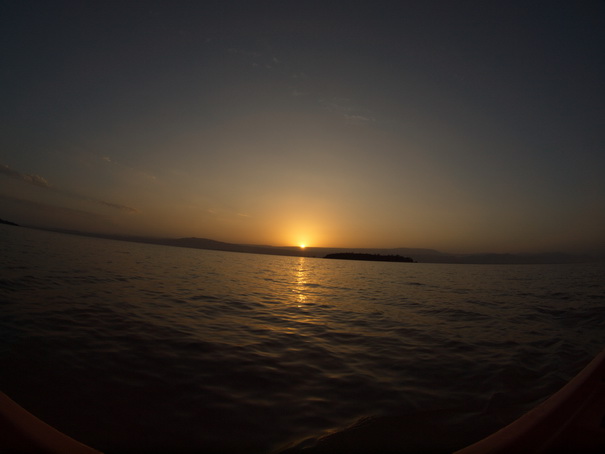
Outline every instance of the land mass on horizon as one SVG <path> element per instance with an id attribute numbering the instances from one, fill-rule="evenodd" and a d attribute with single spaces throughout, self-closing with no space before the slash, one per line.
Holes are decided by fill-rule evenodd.
<path id="1" fill-rule="evenodd" d="M 3 224 L 74 235 L 94 237 L 114 240 L 200 249 L 259 254 L 305 257 L 323 258 L 329 255 L 340 254 L 378 255 L 387 256 L 400 256 L 411 261 L 419 263 L 478 264 L 545 264 L 599 262 L 605 261 L 605 257 L 597 256 L 579 255 L 555 252 L 528 254 L 487 253 L 465 254 L 454 254 L 426 248 L 346 248 L 312 247 L 301 248 L 297 246 L 280 246 L 228 243 L 211 239 L 194 237 L 180 238 L 162 238 L 89 232 L 57 228 L 52 228 L 18 224 L 10 221 L 0 220 Z M 378 260 L 382 261 L 399 261 L 397 260 Z"/>
<path id="2" fill-rule="evenodd" d="M 344 253 L 336 253 L 328 254 L 323 258 L 332 259 L 350 260 L 373 261 L 400 262 L 414 263 L 414 261 L 412 258 L 399 255 L 384 255 L 380 254 L 358 253 L 346 252 Z"/>
<path id="3" fill-rule="evenodd" d="M 20 225 L 13 222 L 7 221 L 3 219 L 0 219 L 0 224 L 10 225 L 14 226 L 18 226 Z"/>

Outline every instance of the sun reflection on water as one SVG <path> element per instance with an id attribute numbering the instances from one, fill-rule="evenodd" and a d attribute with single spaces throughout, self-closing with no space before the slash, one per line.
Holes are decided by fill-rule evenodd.
<path id="1" fill-rule="evenodd" d="M 298 260 L 297 266 L 295 270 L 295 287 L 293 291 L 296 295 L 296 299 L 297 307 L 302 307 L 304 303 L 306 303 L 308 298 L 307 294 L 306 294 L 308 290 L 307 285 L 309 282 L 309 271 L 304 257 L 300 257 Z"/>

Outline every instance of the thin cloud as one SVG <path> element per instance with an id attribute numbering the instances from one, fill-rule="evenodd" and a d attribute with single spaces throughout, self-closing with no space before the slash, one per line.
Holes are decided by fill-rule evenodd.
<path id="1" fill-rule="evenodd" d="M 357 106 L 350 100 L 346 98 L 334 98 L 327 100 L 321 98 L 318 102 L 322 109 L 339 116 L 348 124 L 358 125 L 360 124 L 371 123 L 375 121 L 370 112 Z"/>
<path id="2" fill-rule="evenodd" d="M 37 211 L 42 211 L 56 215 L 84 216 L 93 219 L 100 220 L 105 218 L 106 216 L 87 211 L 42 203 L 26 199 L 0 194 L 0 200 L 34 209 Z"/>
<path id="3" fill-rule="evenodd" d="M 148 180 L 157 180 L 157 177 L 154 175 L 145 171 L 139 170 L 136 169 L 121 163 L 108 156 L 99 156 L 94 159 L 98 159 L 109 165 L 118 169 L 123 172 L 128 172 L 129 178 L 136 177 L 142 177 Z"/>
<path id="4" fill-rule="evenodd" d="M 213 208 L 209 208 L 204 210 L 211 215 L 224 220 L 225 219 L 243 218 L 245 219 L 254 217 L 251 214 L 244 212 L 237 211 L 233 209 L 229 208 L 219 208 L 215 207 Z"/>
<path id="5" fill-rule="evenodd" d="M 93 198 L 61 189 L 50 184 L 46 179 L 39 175 L 23 173 L 12 169 L 7 165 L 0 163 L 0 174 L 16 179 L 35 186 L 43 188 L 70 198 L 82 200 L 119 210 L 131 213 L 139 213 L 139 210 L 125 205 L 118 204 L 100 199 Z"/>
<path id="6" fill-rule="evenodd" d="M 78 194 L 66 191 L 60 190 L 56 190 L 56 192 L 69 197 L 85 201 L 99 205 L 122 211 L 135 214 L 140 213 L 140 211 L 135 208 L 124 205 L 118 204 L 111 202 L 105 201 L 101 199 L 92 198 Z"/>
<path id="7" fill-rule="evenodd" d="M 344 117 L 348 124 L 361 124 L 365 123 L 374 122 L 374 119 L 370 117 L 361 115 L 351 115 L 345 114 Z"/>
<path id="8" fill-rule="evenodd" d="M 31 174 L 21 173 L 12 169 L 8 166 L 4 164 L 0 164 L 0 173 L 1 173 L 10 177 L 21 180 L 25 182 L 39 187 L 51 189 L 52 188 L 46 179 L 40 176 L 35 174 Z"/>

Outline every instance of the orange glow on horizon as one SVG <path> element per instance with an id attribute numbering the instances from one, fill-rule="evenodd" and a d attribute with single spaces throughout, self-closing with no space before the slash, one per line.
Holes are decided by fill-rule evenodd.
<path id="1" fill-rule="evenodd" d="M 318 224 L 312 220 L 304 219 L 301 216 L 280 226 L 283 230 L 283 238 L 282 242 L 287 245 L 296 245 L 299 249 L 303 250 L 312 246 L 317 247 L 317 245 L 322 243 L 325 239 L 321 233 Z"/>

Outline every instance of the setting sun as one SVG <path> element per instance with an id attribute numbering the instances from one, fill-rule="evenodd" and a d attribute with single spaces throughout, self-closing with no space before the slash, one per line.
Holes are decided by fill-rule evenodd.
<path id="1" fill-rule="evenodd" d="M 302 249 L 305 249 L 306 247 L 306 245 L 305 244 L 301 244 L 298 246 Z"/>

